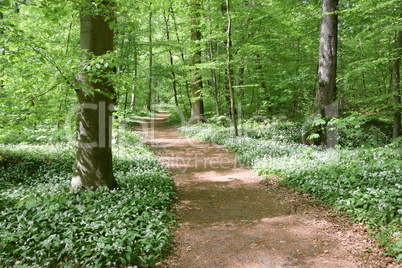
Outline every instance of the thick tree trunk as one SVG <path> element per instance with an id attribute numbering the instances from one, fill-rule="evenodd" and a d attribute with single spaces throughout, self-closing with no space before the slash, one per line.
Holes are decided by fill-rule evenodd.
<path id="1" fill-rule="evenodd" d="M 200 71 L 197 66 L 201 63 L 201 58 L 202 54 L 201 49 L 199 42 L 201 39 L 201 32 L 199 27 L 200 13 L 200 4 L 196 2 L 190 2 L 192 12 L 191 17 L 192 15 L 191 39 L 195 44 L 196 48 L 192 56 L 191 64 L 193 68 L 191 90 L 191 117 L 188 124 L 194 124 L 200 122 L 206 122 L 206 119 L 204 115 L 204 106 L 201 92 L 202 86 L 202 78 L 200 74 Z"/>
<path id="2" fill-rule="evenodd" d="M 78 99 L 77 124 L 76 134 L 77 138 L 76 151 L 76 156 L 71 184 L 73 188 L 94 190 L 100 187 L 105 186 L 111 189 L 119 187 L 113 175 L 111 142 L 113 103 L 114 88 L 104 75 L 112 70 L 105 68 L 102 75 L 86 73 L 78 76 L 77 81 L 82 83 L 82 88 L 75 91 Z M 103 1 L 104 8 L 96 15 L 81 13 L 81 48 L 86 51 L 88 57 L 99 56 L 113 50 L 113 32 L 108 25 L 113 19 L 112 3 L 108 1 Z M 105 21 L 106 14 L 108 14 L 109 19 Z M 89 0 L 87 5 L 92 5 Z"/>
<path id="3" fill-rule="evenodd" d="M 318 86 L 316 92 L 315 106 L 319 110 L 323 117 L 327 122 L 338 115 L 338 106 L 336 100 L 336 94 L 337 90 L 336 83 L 337 61 L 338 27 L 338 16 L 335 12 L 337 11 L 338 0 L 322 0 L 322 12 L 323 14 L 321 23 L 320 44 L 320 51 L 318 71 Z M 332 148 L 337 144 L 337 134 L 335 126 L 326 124 L 320 134 L 321 142 L 327 145 L 327 147 Z"/>
<path id="4" fill-rule="evenodd" d="M 394 106 L 395 104 L 394 113 L 394 120 L 393 135 L 393 139 L 398 139 L 401 135 L 401 123 L 402 125 L 401 118 L 401 100 L 400 77 L 400 65 L 402 53 L 402 31 L 399 31 L 398 34 L 396 44 L 396 50 L 395 57 L 393 65 L 393 70 L 392 75 L 394 95 Z"/>

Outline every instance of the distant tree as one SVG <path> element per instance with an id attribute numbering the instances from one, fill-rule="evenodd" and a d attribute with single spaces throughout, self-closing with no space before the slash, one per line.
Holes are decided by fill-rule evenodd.
<path id="1" fill-rule="evenodd" d="M 338 107 L 336 98 L 337 88 L 336 82 L 337 68 L 337 57 L 338 35 L 338 15 L 336 14 L 338 2 L 338 0 L 322 0 L 322 15 L 320 37 L 320 52 L 318 66 L 318 84 L 316 92 L 315 106 L 320 112 L 324 120 L 327 122 L 337 115 L 338 111 Z M 322 126 L 323 128 L 320 134 L 321 143 L 325 144 L 332 149 L 337 143 L 337 138 L 330 125 L 327 123 Z"/>
<path id="2" fill-rule="evenodd" d="M 81 12 L 81 29 L 80 38 L 81 48 L 85 56 L 82 73 L 77 76 L 77 80 L 81 88 L 76 89 L 76 93 L 78 101 L 77 122 L 76 139 L 77 137 L 76 150 L 76 155 L 72 180 L 70 185 L 74 188 L 95 189 L 106 185 L 110 190 L 119 187 L 113 175 L 112 161 L 111 138 L 114 88 L 107 76 L 112 71 L 107 61 L 102 61 L 101 56 L 113 50 L 113 43 L 114 33 L 110 25 L 114 20 L 113 15 L 114 13 L 112 1 L 102 1 L 98 7 L 95 2 L 87 0 Z"/>

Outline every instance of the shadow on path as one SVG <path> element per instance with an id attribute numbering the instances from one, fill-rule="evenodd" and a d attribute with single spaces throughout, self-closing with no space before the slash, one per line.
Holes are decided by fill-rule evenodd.
<path id="1" fill-rule="evenodd" d="M 251 171 L 241 167 L 232 153 L 228 150 L 219 146 L 180 135 L 166 120 L 168 113 L 163 111 L 155 117 L 141 123 L 140 131 L 144 134 L 144 142 L 149 144 L 159 159 L 171 173 L 177 186 L 178 202 L 175 209 L 180 226 L 175 232 L 173 242 L 173 251 L 164 262 L 158 265 L 162 267 L 181 267 L 185 268 L 204 267 L 212 268 L 225 267 L 335 267 L 376 267 L 365 261 L 366 248 L 372 246 L 365 236 L 354 230 L 347 229 L 333 220 L 327 209 L 323 206 L 309 202 L 307 197 L 280 185 L 263 183 L 261 178 Z"/>

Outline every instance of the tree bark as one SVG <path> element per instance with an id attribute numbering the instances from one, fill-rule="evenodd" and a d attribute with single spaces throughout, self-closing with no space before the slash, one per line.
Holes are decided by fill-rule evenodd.
<path id="1" fill-rule="evenodd" d="M 240 121 L 243 117 L 243 106 L 244 90 L 244 86 L 243 88 L 244 82 L 244 71 L 245 71 L 244 67 L 240 67 L 238 71 L 238 78 L 236 86 L 238 87 L 239 91 L 239 96 L 237 104 L 238 107 L 237 112 L 237 117 L 240 118 Z"/>
<path id="2" fill-rule="evenodd" d="M 133 37 L 134 47 L 134 72 L 133 70 L 134 81 L 132 87 L 131 99 L 130 110 L 133 111 L 135 110 L 136 102 L 137 87 L 138 79 L 138 50 L 137 33 L 134 33 L 134 39 Z"/>
<path id="3" fill-rule="evenodd" d="M 148 35 L 149 41 L 149 52 L 148 81 L 148 87 L 147 106 L 147 110 L 150 111 L 151 111 L 152 94 L 153 68 L 153 48 L 152 29 L 152 17 L 153 15 L 152 10 L 149 13 L 149 37 Z M 152 9 L 152 7 L 150 3 L 150 8 Z"/>
<path id="4" fill-rule="evenodd" d="M 168 53 L 171 70 L 172 86 L 174 98 L 175 106 L 177 107 L 179 106 L 177 92 L 177 84 L 176 75 L 174 67 L 174 62 L 173 53 L 171 49 L 169 49 Z M 167 42 L 170 42 L 170 38 L 169 19 L 169 15 L 164 15 L 165 24 L 166 34 L 166 38 Z"/>
<path id="5" fill-rule="evenodd" d="M 401 126 L 402 122 L 401 117 L 401 103 L 402 97 L 401 99 L 400 78 L 400 65 L 402 53 L 402 31 L 399 31 L 397 35 L 396 46 L 395 58 L 393 64 L 392 79 L 393 83 L 394 97 L 394 116 L 393 139 L 395 140 L 401 136 Z"/>
<path id="6" fill-rule="evenodd" d="M 236 118 L 235 105 L 235 95 L 233 87 L 233 74 L 231 62 L 232 60 L 232 50 L 231 52 L 232 44 L 232 20 L 230 12 L 230 9 L 231 5 L 230 0 L 226 0 L 227 25 L 227 39 L 226 43 L 227 55 L 227 76 L 228 86 L 230 98 L 230 113 L 232 121 L 234 128 L 234 132 L 235 136 L 238 136 L 237 117 Z"/>
<path id="7" fill-rule="evenodd" d="M 320 38 L 320 51 L 318 71 L 318 86 L 316 91 L 315 106 L 320 112 L 324 119 L 328 122 L 334 117 L 338 116 L 338 106 L 336 100 L 336 95 L 337 89 L 336 85 L 337 65 L 338 26 L 338 15 L 336 14 L 338 2 L 338 0 L 322 0 L 322 16 Z M 336 127 L 333 125 L 325 124 L 320 135 L 321 143 L 326 144 L 328 148 L 333 148 L 337 143 L 337 136 Z"/>
<path id="8" fill-rule="evenodd" d="M 211 72 L 212 94 L 214 102 L 215 108 L 215 112 L 218 117 L 220 114 L 219 92 L 218 90 L 217 77 L 215 68 L 211 68 Z M 210 41 L 209 44 L 209 60 L 212 62 L 214 59 L 214 46 L 215 48 L 213 41 Z"/>
<path id="9" fill-rule="evenodd" d="M 78 102 L 76 139 L 77 137 L 76 150 L 76 156 L 71 187 L 79 189 L 89 189 L 94 190 L 100 187 L 106 186 L 110 189 L 116 189 L 118 185 L 113 175 L 111 143 L 113 103 L 114 88 L 107 78 L 107 73 L 113 71 L 106 67 L 95 72 L 91 70 L 96 67 L 92 66 L 90 72 L 79 74 L 76 80 L 82 84 L 82 88 L 76 90 Z M 113 50 L 113 42 L 114 34 L 109 23 L 113 21 L 113 2 L 107 1 L 102 2 L 103 8 L 95 14 L 88 14 L 83 12 L 81 15 L 81 32 L 80 37 L 81 49 L 86 51 L 85 56 L 88 58 L 95 58 Z M 91 7 L 91 1 L 86 1 L 87 5 Z"/>
<path id="10" fill-rule="evenodd" d="M 199 42 L 201 40 L 200 21 L 200 4 L 196 2 L 190 2 L 192 14 L 191 15 L 192 19 L 191 24 L 191 40 L 195 45 L 195 49 L 193 53 L 191 61 L 191 65 L 193 68 L 191 86 L 191 117 L 188 124 L 194 124 L 200 122 L 206 122 L 206 119 L 204 115 L 204 106 L 201 92 L 202 86 L 202 78 L 199 70 L 197 66 L 201 63 L 201 58 L 202 54 L 201 49 Z"/>

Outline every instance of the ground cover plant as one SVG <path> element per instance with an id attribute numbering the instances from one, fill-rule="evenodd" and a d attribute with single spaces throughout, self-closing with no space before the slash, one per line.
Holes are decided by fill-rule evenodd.
<path id="1" fill-rule="evenodd" d="M 399 262 L 402 258 L 402 154 L 399 148 L 400 144 L 386 144 L 385 139 L 378 139 L 385 142 L 372 147 L 372 140 L 367 139 L 368 144 L 363 142 L 366 138 L 376 134 L 361 130 L 361 136 L 348 138 L 341 134 L 343 146 L 330 150 L 317 146 L 308 146 L 299 143 L 297 137 L 301 137 L 302 132 L 300 124 L 293 125 L 288 122 L 282 124 L 278 122 L 274 124 L 243 124 L 240 128 L 240 136 L 234 137 L 232 128 L 214 125 L 198 125 L 181 127 L 180 131 L 184 134 L 222 145 L 234 151 L 240 161 L 256 170 L 260 174 L 266 176 L 279 175 L 283 178 L 281 182 L 292 186 L 301 191 L 310 193 L 337 208 L 351 215 L 352 219 L 367 224 L 378 240 L 379 245 L 387 248 L 387 254 L 396 257 Z M 360 146 L 355 142 L 360 140 Z"/>
<path id="2" fill-rule="evenodd" d="M 74 156 L 73 147 L 70 143 L 36 144 L 0 144 L 0 262 L 2 267 L 110 267 L 123 264 L 153 264 L 159 261 L 169 244 L 170 229 L 174 223 L 174 216 L 170 210 L 174 188 L 173 182 L 151 152 L 139 142 L 139 137 L 120 128 L 114 139 L 114 165 L 115 175 L 121 189 L 111 191 L 104 189 L 97 191 L 70 191 L 68 184 L 71 178 L 72 167 Z"/>

